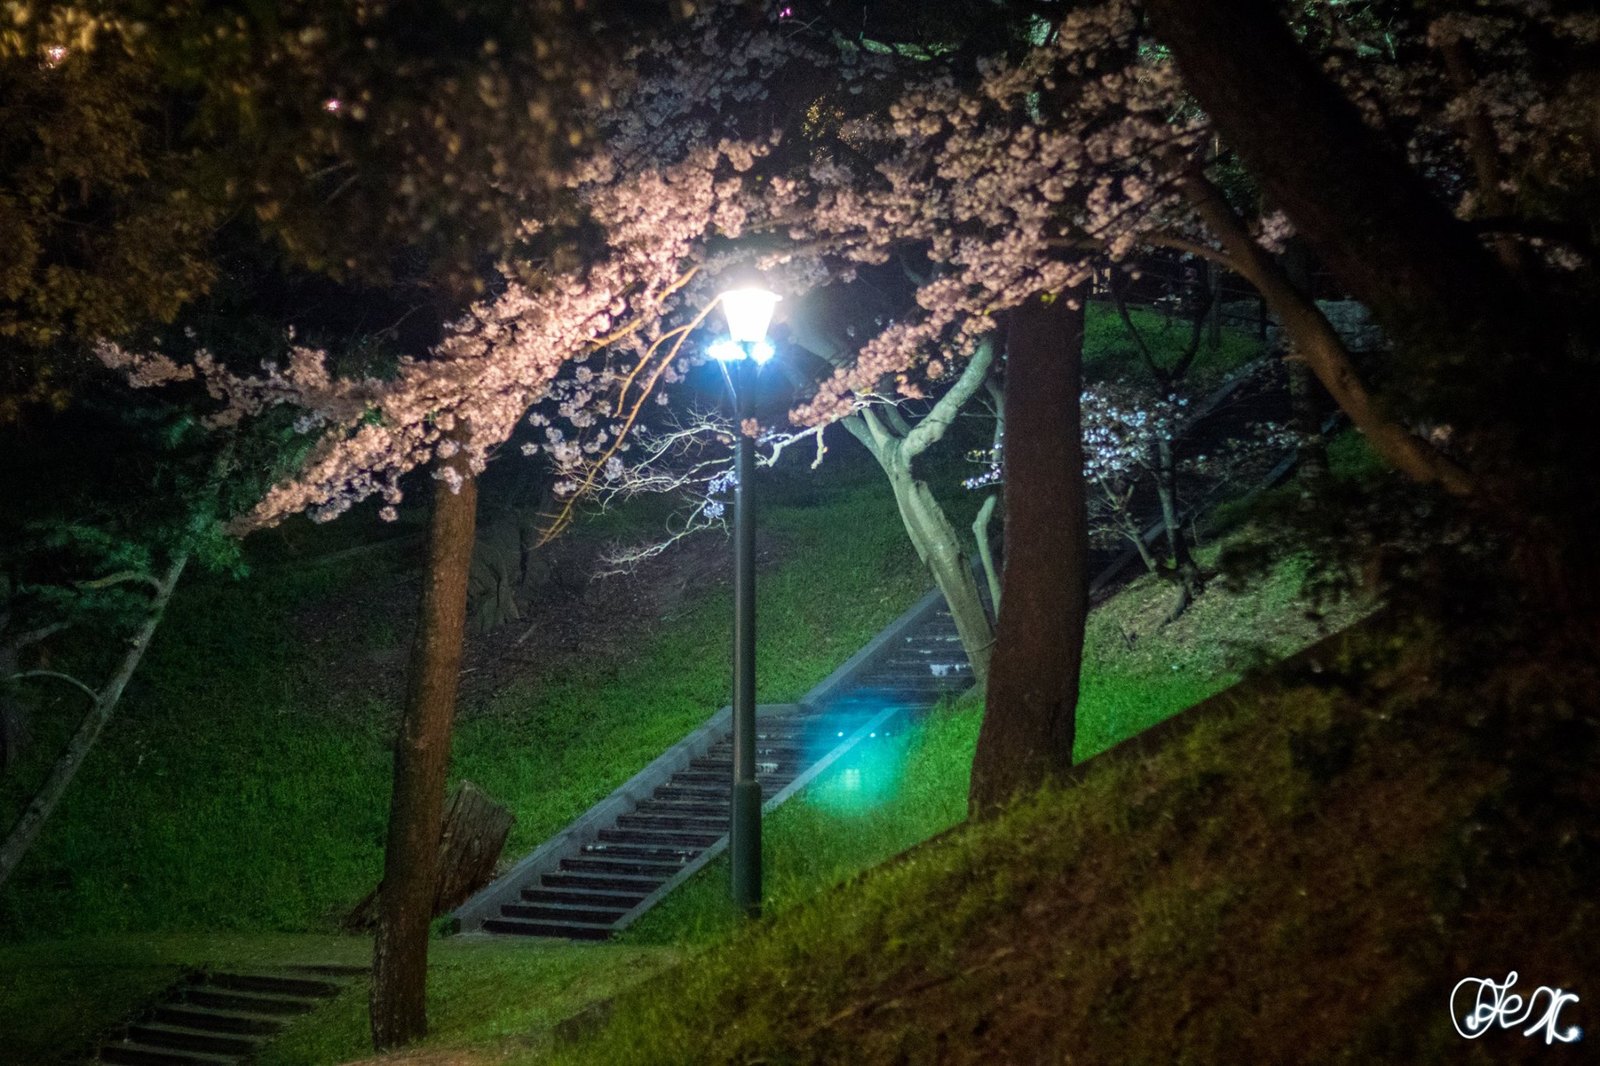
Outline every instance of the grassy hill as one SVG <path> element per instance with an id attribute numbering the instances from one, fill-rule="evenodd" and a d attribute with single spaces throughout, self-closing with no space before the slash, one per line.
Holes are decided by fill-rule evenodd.
<path id="1" fill-rule="evenodd" d="M 964 827 L 719 945 L 612 1005 L 612 1023 L 585 1041 L 510 1061 L 574 1063 L 1074 1062 L 1103 1063 L 1346 1062 L 1579 1062 L 1588 1051 L 1497 1030 L 1471 1045 L 1452 1029 L 1447 996 L 1460 978 L 1523 974 L 1524 989 L 1555 984 L 1584 996 L 1600 977 L 1600 787 L 1595 664 L 1576 659 L 1561 670 L 1508 646 L 1497 656 L 1446 651 L 1430 636 L 1372 624 L 1084 765 L 1062 786 L 1033 797 L 990 823 Z M 1569 1007 L 1562 1025 L 1595 1025 L 1592 1005 Z"/>

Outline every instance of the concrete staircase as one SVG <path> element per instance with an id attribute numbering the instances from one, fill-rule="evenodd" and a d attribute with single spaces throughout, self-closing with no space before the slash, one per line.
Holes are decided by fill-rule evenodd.
<path id="1" fill-rule="evenodd" d="M 260 972 L 199 972 L 170 988 L 165 998 L 100 1046 L 93 1061 L 124 1066 L 228 1066 L 247 1061 L 291 1020 L 313 1010 L 342 991 L 357 976 L 367 972 L 361 967 L 307 965 Z"/>
<path id="2" fill-rule="evenodd" d="M 628 926 L 727 847 L 732 775 L 731 716 L 724 710 L 458 910 L 454 915 L 460 932 L 599 941 Z M 857 744 L 971 686 L 971 670 L 942 597 L 933 591 L 798 703 L 758 707 L 757 758 L 765 812 L 778 807 Z"/>

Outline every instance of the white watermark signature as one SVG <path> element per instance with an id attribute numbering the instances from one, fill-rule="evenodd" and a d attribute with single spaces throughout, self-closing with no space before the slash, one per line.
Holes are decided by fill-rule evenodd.
<path id="1" fill-rule="evenodd" d="M 1510 971 L 1503 983 L 1487 978 L 1466 978 L 1455 984 L 1450 997 L 1450 1012 L 1457 1032 L 1466 1039 L 1476 1039 L 1495 1026 L 1504 1029 L 1522 1029 L 1522 1035 L 1530 1037 L 1542 1032 L 1547 1045 L 1557 1042 L 1572 1043 L 1580 1040 L 1584 1032 L 1574 1025 L 1558 1030 L 1559 1014 L 1566 1005 L 1579 1002 L 1579 996 L 1559 988 L 1540 986 L 1525 998 L 1510 991 L 1518 979 L 1517 971 Z M 1543 1013 L 1537 1013 L 1543 1002 Z M 1471 1008 L 1463 1011 L 1464 1004 Z"/>

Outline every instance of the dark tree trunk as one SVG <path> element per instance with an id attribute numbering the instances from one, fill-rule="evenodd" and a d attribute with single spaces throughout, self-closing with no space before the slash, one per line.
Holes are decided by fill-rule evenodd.
<path id="1" fill-rule="evenodd" d="M 1600 612 L 1600 570 L 1590 542 L 1600 511 L 1591 485 L 1600 450 L 1587 410 L 1597 385 L 1589 342 L 1573 328 L 1568 313 L 1582 313 L 1525 290 L 1466 225 L 1455 219 L 1398 151 L 1362 122 L 1356 109 L 1295 39 L 1271 0 L 1147 0 L 1152 29 L 1171 49 L 1187 85 L 1274 204 L 1279 205 L 1340 284 L 1364 303 L 1402 352 L 1400 389 L 1427 396 L 1429 414 L 1455 425 L 1464 448 L 1472 454 L 1482 514 L 1512 537 L 1512 571 L 1529 602 L 1560 613 Z"/>
<path id="2" fill-rule="evenodd" d="M 1326 414 L 1328 398 L 1306 361 L 1292 355 L 1286 362 L 1291 406 L 1291 424 L 1297 439 L 1297 469 L 1307 492 L 1314 493 L 1325 483 L 1329 471 L 1327 449 L 1322 427 Z M 1313 277 L 1314 259 L 1302 240 L 1293 239 L 1288 242 L 1283 259 L 1284 270 L 1291 283 L 1310 300 L 1315 300 Z"/>
<path id="3" fill-rule="evenodd" d="M 461 453 L 445 464 L 460 476 L 459 491 L 453 492 L 445 479 L 436 480 L 417 631 L 409 659 L 407 692 L 397 746 L 383 879 L 380 883 L 370 1006 L 371 1030 L 375 1049 L 381 1051 L 404 1046 L 425 1035 L 427 954 L 443 814 L 443 801 L 464 636 L 468 578 L 473 551 L 476 516 L 476 483 Z"/>
<path id="4" fill-rule="evenodd" d="M 1179 586 L 1178 599 L 1166 618 L 1168 622 L 1176 620 L 1204 590 L 1204 581 L 1183 527 L 1178 495 L 1178 463 L 1173 441 L 1162 439 L 1157 444 L 1156 488 L 1174 576 Z"/>
<path id="5" fill-rule="evenodd" d="M 1147 0 L 1153 30 L 1172 50 L 1186 83 L 1272 202 L 1282 208 L 1327 268 L 1365 305 L 1397 344 L 1419 350 L 1456 352 L 1464 361 L 1476 354 L 1501 362 L 1530 349 L 1524 310 L 1507 276 L 1469 228 L 1456 221 L 1399 153 L 1362 122 L 1356 109 L 1297 42 L 1271 0 Z"/>
<path id="6" fill-rule="evenodd" d="M 1047 303 L 1036 299 L 1013 311 L 1008 329 L 1005 392 L 1007 435 L 1004 452 L 1005 553 L 997 643 L 991 662 L 985 713 L 973 766 L 969 805 L 975 816 L 994 812 L 1014 796 L 1037 787 L 1071 767 L 1087 601 L 1087 520 L 1080 408 L 1083 332 L 1082 290 L 1076 290 Z"/>

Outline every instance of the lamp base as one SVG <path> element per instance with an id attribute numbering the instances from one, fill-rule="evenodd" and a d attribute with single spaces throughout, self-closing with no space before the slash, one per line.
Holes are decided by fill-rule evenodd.
<path id="1" fill-rule="evenodd" d="M 732 874 L 732 895 L 735 906 L 751 918 L 760 915 L 762 887 L 761 850 L 761 787 L 757 781 L 735 781 L 732 793 L 730 854 Z"/>

